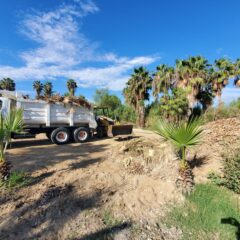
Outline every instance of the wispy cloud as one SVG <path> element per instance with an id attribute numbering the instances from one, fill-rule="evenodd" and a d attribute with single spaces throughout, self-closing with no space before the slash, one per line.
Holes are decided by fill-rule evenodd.
<path id="1" fill-rule="evenodd" d="M 113 53 L 109 52 L 100 54 L 98 50 L 98 44 L 89 40 L 81 31 L 82 19 L 88 15 L 100 10 L 91 0 L 73 0 L 72 4 L 63 4 L 53 11 L 45 12 L 41 12 L 35 11 L 34 13 L 26 15 L 22 22 L 20 31 L 28 38 L 38 44 L 38 47 L 21 53 L 20 56 L 23 62 L 23 67 L 4 66 L 0 66 L 0 77 L 10 77 L 16 80 L 53 79 L 64 78 L 73 78 L 77 80 L 81 86 L 90 87 L 107 87 L 113 90 L 118 90 L 122 89 L 128 77 L 128 71 L 134 67 L 140 65 L 147 65 L 152 63 L 159 58 L 155 56 L 140 56 L 131 58 L 127 57 L 120 57 Z M 93 66 L 97 62 L 105 63 L 105 67 L 100 68 L 94 67 L 82 68 L 80 64 L 88 62 Z"/>

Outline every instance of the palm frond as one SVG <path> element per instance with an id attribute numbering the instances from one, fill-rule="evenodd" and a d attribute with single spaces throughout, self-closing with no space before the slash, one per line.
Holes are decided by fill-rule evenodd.
<path id="1" fill-rule="evenodd" d="M 201 138 L 202 136 L 203 130 L 201 126 L 200 121 L 199 119 L 193 119 L 187 122 L 181 122 L 177 124 L 167 122 L 164 120 L 160 120 L 157 126 L 156 131 L 161 137 L 167 141 L 171 142 L 177 149 L 180 149 L 184 147 L 186 148 L 194 146 L 200 143 Z"/>
<path id="2" fill-rule="evenodd" d="M 21 109 L 14 109 L 10 111 L 10 112 L 4 120 L 4 127 L 9 133 L 14 132 L 20 132 L 22 129 L 24 124 L 23 123 L 23 110 Z"/>

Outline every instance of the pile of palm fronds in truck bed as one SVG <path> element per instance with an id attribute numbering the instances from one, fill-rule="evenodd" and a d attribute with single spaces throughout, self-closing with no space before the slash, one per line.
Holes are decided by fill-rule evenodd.
<path id="1" fill-rule="evenodd" d="M 89 109 L 91 108 L 91 104 L 85 99 L 83 97 L 67 96 L 63 96 L 59 94 L 55 94 L 50 97 L 45 97 L 41 96 L 38 100 L 44 100 L 48 102 L 55 103 L 57 102 L 65 104 L 72 104 L 85 107 Z"/>

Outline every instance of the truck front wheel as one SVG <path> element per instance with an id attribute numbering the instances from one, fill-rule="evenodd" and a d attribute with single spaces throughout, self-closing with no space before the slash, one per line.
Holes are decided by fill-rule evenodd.
<path id="1" fill-rule="evenodd" d="M 90 132 L 88 128 L 82 127 L 80 127 L 75 130 L 73 136 L 74 134 L 74 138 L 75 142 L 85 142 L 89 139 L 90 135 Z"/>
<path id="2" fill-rule="evenodd" d="M 58 128 L 54 130 L 53 130 L 51 134 L 51 141 L 55 144 L 60 145 L 68 143 L 70 139 L 70 133 L 68 129 L 66 128 Z"/>

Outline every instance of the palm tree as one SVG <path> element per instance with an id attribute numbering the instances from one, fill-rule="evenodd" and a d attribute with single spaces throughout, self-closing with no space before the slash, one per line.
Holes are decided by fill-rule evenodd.
<path id="1" fill-rule="evenodd" d="M 233 76 L 234 76 L 235 72 L 234 71 L 234 64 L 229 60 L 224 58 L 220 58 L 222 59 L 215 60 L 214 69 L 212 72 L 212 77 L 211 75 L 212 81 L 213 91 L 216 96 L 218 97 L 218 102 L 220 107 L 222 101 L 221 98 L 222 94 L 222 90 L 228 83 L 229 78 Z"/>
<path id="2" fill-rule="evenodd" d="M 148 72 L 144 67 L 134 68 L 134 72 L 131 76 L 126 85 L 127 85 L 123 91 L 124 97 L 125 95 L 126 102 L 134 108 L 136 112 L 137 116 L 137 125 L 141 127 L 145 127 L 145 103 L 144 101 L 149 99 L 149 95 L 148 91 L 152 88 L 151 87 L 152 80 Z"/>
<path id="3" fill-rule="evenodd" d="M 0 88 L 4 90 L 13 91 L 15 91 L 15 85 L 16 85 L 14 81 L 15 80 L 13 80 L 9 78 L 3 78 L 0 83 Z"/>
<path id="4" fill-rule="evenodd" d="M 33 88 L 35 89 L 36 93 L 36 98 L 39 99 L 41 95 L 43 88 L 43 84 L 39 81 L 34 81 L 33 84 Z"/>
<path id="5" fill-rule="evenodd" d="M 174 72 L 174 68 L 168 66 L 164 64 L 160 64 L 162 65 L 157 66 L 157 71 L 153 76 L 152 88 L 153 92 L 153 96 L 154 96 L 156 101 L 157 101 L 160 93 L 162 93 L 165 95 L 167 94 L 172 87 L 173 83 Z"/>
<path id="6" fill-rule="evenodd" d="M 177 86 L 187 91 L 187 97 L 190 111 L 191 110 L 192 110 L 194 106 L 198 101 L 197 97 L 202 90 L 202 89 L 205 85 L 209 83 L 210 79 L 210 65 L 209 65 L 207 60 L 204 58 L 200 56 L 197 56 L 193 57 L 189 57 L 188 59 L 184 60 L 176 60 L 175 81 Z"/>
<path id="7" fill-rule="evenodd" d="M 10 165 L 6 160 L 5 154 L 6 154 L 7 147 L 11 141 L 11 135 L 13 132 L 18 133 L 22 131 L 23 127 L 23 113 L 22 109 L 14 109 L 10 111 L 10 113 L 4 119 L 2 115 L 0 117 L 0 178 L 1 180 L 5 180 L 9 177 L 10 171 Z"/>
<path id="8" fill-rule="evenodd" d="M 52 87 L 53 89 L 52 83 L 50 82 L 46 82 L 43 86 L 44 95 L 46 98 L 50 98 L 52 96 L 53 92 Z"/>
<path id="9" fill-rule="evenodd" d="M 70 78 L 67 82 L 67 86 L 69 93 L 70 96 L 73 97 L 75 93 L 76 87 L 77 89 L 77 84 L 75 80 L 71 79 Z"/>
<path id="10" fill-rule="evenodd" d="M 193 175 L 190 167 L 186 159 L 186 150 L 191 147 L 195 146 L 200 143 L 201 137 L 202 137 L 203 129 L 201 128 L 199 119 L 191 119 L 187 122 L 172 123 L 161 120 L 156 127 L 157 133 L 165 140 L 170 142 L 180 153 L 181 159 L 180 167 L 179 171 L 180 175 L 176 183 L 180 183 L 183 188 L 189 187 L 188 185 L 190 182 L 190 189 L 193 185 Z"/>
<path id="11" fill-rule="evenodd" d="M 234 85 L 238 87 L 240 87 L 240 59 L 237 59 L 235 63 L 234 64 L 234 76 L 235 74 L 234 81 Z"/>

